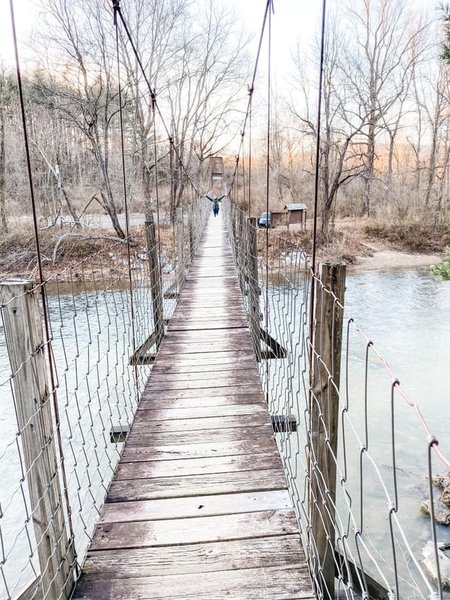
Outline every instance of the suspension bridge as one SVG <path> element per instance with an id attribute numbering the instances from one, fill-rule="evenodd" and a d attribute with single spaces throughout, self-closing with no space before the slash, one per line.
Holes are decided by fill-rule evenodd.
<path id="1" fill-rule="evenodd" d="M 142 67 L 152 104 L 155 142 L 154 159 L 158 166 L 156 123 L 158 118 L 174 159 L 179 165 L 185 190 L 164 232 L 161 224 L 157 172 L 155 167 L 156 199 L 142 224 L 130 233 L 125 162 L 123 168 L 126 240 L 107 239 L 81 260 L 47 273 L 41 252 L 24 98 L 20 95 L 35 232 L 37 277 L 0 281 L 0 389 L 3 424 L 0 453 L 0 599 L 23 600 L 202 598 L 345 599 L 444 598 L 445 536 L 435 520 L 435 470 L 450 468 L 445 446 L 440 447 L 417 403 L 411 400 L 383 356 L 345 308 L 345 266 L 316 262 L 317 202 L 315 212 L 312 258 L 288 231 L 258 230 L 251 206 L 251 173 L 244 173 L 244 138 L 251 121 L 252 99 L 261 44 L 271 18 L 272 2 L 268 0 L 235 171 L 212 173 L 208 189 L 228 193 L 218 218 L 210 215 L 210 203 L 193 182 L 160 111 L 155 93 Z M 411 494 L 399 463 L 406 447 L 411 448 L 411 430 L 426 489 L 428 521 L 418 534 L 411 522 Z M 118 1 L 113 2 L 118 64 L 120 23 L 141 68 L 141 63 Z M 120 73 L 118 68 L 121 148 L 125 148 Z M 270 155 L 267 159 L 266 213 L 270 212 Z M 371 398 L 377 398 L 378 416 L 372 412 Z M 172 240 L 163 249 L 163 233 Z"/>

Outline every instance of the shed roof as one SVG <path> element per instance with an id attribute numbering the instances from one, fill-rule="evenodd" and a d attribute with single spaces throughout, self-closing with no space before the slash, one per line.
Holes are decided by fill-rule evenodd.
<path id="1" fill-rule="evenodd" d="M 307 210 L 307 208 L 306 204 L 302 203 L 291 203 L 285 205 L 285 209 L 289 211 L 302 211 Z"/>

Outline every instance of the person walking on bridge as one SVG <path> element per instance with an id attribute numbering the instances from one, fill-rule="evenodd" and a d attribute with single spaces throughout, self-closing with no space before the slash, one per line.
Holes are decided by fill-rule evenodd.
<path id="1" fill-rule="evenodd" d="M 226 195 L 222 195 L 219 199 L 215 194 L 212 199 L 207 193 L 206 198 L 212 202 L 213 202 L 213 213 L 215 218 L 218 215 L 220 206 L 219 207 L 219 203 L 225 196 Z"/>

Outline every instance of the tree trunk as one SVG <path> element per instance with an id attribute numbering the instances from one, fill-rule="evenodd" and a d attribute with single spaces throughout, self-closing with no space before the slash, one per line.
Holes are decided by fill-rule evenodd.
<path id="1" fill-rule="evenodd" d="M 375 117 L 372 113 L 369 123 L 367 147 L 367 151 L 366 155 L 367 161 L 365 177 L 364 201 L 363 210 L 363 215 L 370 216 L 372 193 L 372 187 L 374 170 L 375 152 Z"/>
<path id="2" fill-rule="evenodd" d="M 117 212 L 114 203 L 108 198 L 107 194 L 102 188 L 101 192 L 102 202 L 103 206 L 110 218 L 114 229 L 120 239 L 125 239 L 126 236 L 119 222 Z"/>
<path id="3" fill-rule="evenodd" d="M 392 182 L 393 170 L 393 165 L 395 145 L 395 132 L 388 131 L 390 140 L 389 143 L 388 159 L 387 180 L 387 184 L 390 186 Z"/>
<path id="4" fill-rule="evenodd" d="M 436 162 L 439 143 L 438 144 L 439 124 L 441 115 L 440 96 L 440 91 L 438 88 L 436 95 L 436 103 L 434 115 L 434 120 L 432 124 L 432 138 L 429 159 L 427 183 L 424 202 L 424 207 L 426 211 L 429 207 L 431 196 L 435 181 L 436 173 Z"/>

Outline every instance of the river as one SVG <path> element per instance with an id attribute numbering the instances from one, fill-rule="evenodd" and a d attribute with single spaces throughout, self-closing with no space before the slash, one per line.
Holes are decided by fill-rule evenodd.
<path id="1" fill-rule="evenodd" d="M 443 282 L 425 270 L 369 272 L 352 275 L 347 279 L 346 304 L 347 314 L 353 317 L 388 363 L 410 401 L 417 403 L 433 435 L 437 437 L 441 451 L 450 459 L 450 387 L 448 383 L 448 371 L 450 363 L 450 282 Z M 421 502 L 427 497 L 427 436 L 414 409 L 397 392 L 394 397 L 396 430 L 395 446 L 399 491 L 399 513 L 403 527 L 416 557 L 421 558 L 423 545 L 431 538 L 430 523 L 419 511 Z M 392 472 L 390 412 L 390 378 L 385 377 L 385 366 L 375 359 L 369 372 L 368 398 L 369 410 L 369 442 L 382 474 L 389 483 Z M 380 527 L 380 514 L 387 513 L 383 495 L 375 484 L 372 495 L 381 497 L 379 513 L 376 506 L 367 511 L 367 526 L 382 545 L 388 543 L 387 523 Z M 363 380 L 365 346 L 350 347 L 349 359 L 354 371 Z M 449 527 L 437 526 L 437 539 L 450 543 Z M 434 459 L 433 474 L 446 472 L 443 464 Z M 362 393 L 350 391 L 350 402 L 362 401 Z"/>

